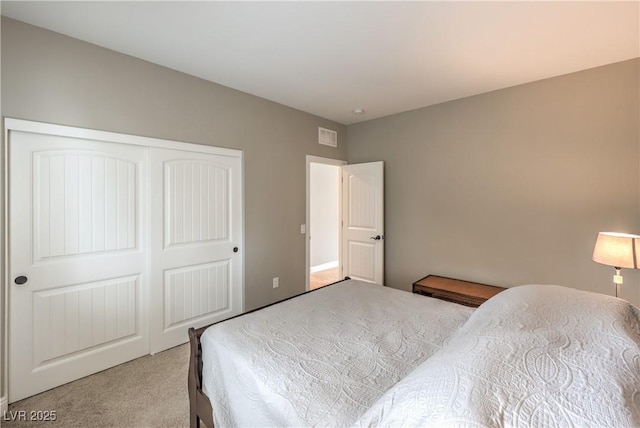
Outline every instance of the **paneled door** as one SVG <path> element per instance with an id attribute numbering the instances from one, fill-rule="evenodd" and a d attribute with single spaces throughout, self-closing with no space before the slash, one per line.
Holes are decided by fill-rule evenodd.
<path id="1" fill-rule="evenodd" d="M 243 311 L 242 250 L 242 155 L 240 151 L 136 136 L 6 119 L 8 163 L 8 242 L 7 246 L 9 330 L 9 403 L 147 354 L 188 342 L 187 328 L 198 327 L 239 314 Z"/>
<path id="2" fill-rule="evenodd" d="M 240 251 L 241 235 L 240 196 L 241 192 L 240 157 L 206 154 L 179 150 L 153 149 L 150 154 L 150 186 L 152 196 L 151 211 L 162 215 L 151 216 L 151 228 L 155 231 L 151 237 L 151 279 L 150 312 L 151 354 L 185 342 L 188 327 L 199 327 L 239 314 L 242 307 L 242 285 L 240 276 L 242 259 Z"/>
<path id="3" fill-rule="evenodd" d="M 10 333 L 9 362 L 11 369 L 9 379 L 9 400 L 14 401 L 148 353 L 147 316 L 145 298 L 148 282 L 145 270 L 142 223 L 146 197 L 141 183 L 145 173 L 145 149 L 135 146 L 25 132 L 10 131 L 9 179 L 11 184 L 9 199 L 10 242 L 9 329 Z"/>
<path id="4" fill-rule="evenodd" d="M 376 162 L 346 165 L 342 167 L 342 255 L 343 275 L 353 278 L 383 285 L 384 277 L 384 174 L 383 169 L 384 163 L 380 161 Z"/>

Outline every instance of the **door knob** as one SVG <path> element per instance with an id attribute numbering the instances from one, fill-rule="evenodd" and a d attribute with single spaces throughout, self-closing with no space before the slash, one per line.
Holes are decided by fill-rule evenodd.
<path id="1" fill-rule="evenodd" d="M 17 276 L 14 281 L 16 285 L 21 285 L 25 284 L 28 280 L 29 279 L 25 276 Z"/>
<path id="2" fill-rule="evenodd" d="M 377 240 L 381 240 L 382 238 L 382 236 L 381 235 L 378 235 L 370 237 L 370 239 Z"/>
<path id="3" fill-rule="evenodd" d="M 233 250 L 234 253 L 237 253 L 239 251 L 238 247 L 234 247 Z"/>

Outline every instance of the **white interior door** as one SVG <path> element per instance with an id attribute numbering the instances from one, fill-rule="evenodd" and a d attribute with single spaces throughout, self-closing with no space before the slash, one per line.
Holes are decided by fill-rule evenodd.
<path id="1" fill-rule="evenodd" d="M 9 286 L 9 402 L 14 401 L 146 354 L 148 349 L 145 260 L 142 221 L 145 204 L 144 178 L 146 165 L 144 148 L 133 146 L 11 130 L 9 134 L 9 278 L 11 282 Z"/>
<path id="2" fill-rule="evenodd" d="M 151 282 L 150 309 L 151 354 L 186 342 L 188 338 L 187 331 L 188 327 L 200 327 L 242 313 L 242 295 L 241 218 L 241 159 L 236 156 L 228 156 L 164 149 L 152 149 L 150 183 L 152 198 L 152 212 L 159 214 L 152 217 L 151 227 L 154 232 L 151 237 Z"/>
<path id="3" fill-rule="evenodd" d="M 342 271 L 344 276 L 375 283 L 383 284 L 384 276 L 384 184 L 383 161 L 377 162 L 347 165 L 342 167 L 342 199 Z"/>

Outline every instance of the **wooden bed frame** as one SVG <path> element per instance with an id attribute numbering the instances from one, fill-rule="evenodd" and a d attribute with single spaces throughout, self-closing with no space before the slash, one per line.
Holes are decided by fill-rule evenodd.
<path id="1" fill-rule="evenodd" d="M 188 332 L 190 347 L 190 356 L 188 372 L 188 389 L 190 413 L 190 428 L 200 428 L 200 421 L 208 428 L 214 428 L 213 416 L 213 412 L 210 400 L 202 389 L 203 380 L 202 375 L 203 362 L 202 357 L 201 336 L 207 328 L 218 323 L 214 323 L 197 329 L 193 328 L 189 328 Z M 318 290 L 325 287 L 321 287 L 288 298 L 232 317 L 218 322 L 224 322 L 274 305 Z M 351 279 L 350 277 L 345 277 L 344 279 L 328 285 L 329 286 Z"/>
<path id="2" fill-rule="evenodd" d="M 207 328 L 218 323 L 214 323 L 197 329 L 193 328 L 188 328 L 188 333 L 190 345 L 190 358 L 188 372 L 188 388 L 190 412 L 190 428 L 200 428 L 201 422 L 208 428 L 215 428 L 213 417 L 213 411 L 210 399 L 204 392 L 202 388 L 203 384 L 203 363 L 202 354 L 201 337 Z M 288 298 L 232 317 L 218 322 L 224 322 L 265 308 L 306 294 L 318 290 L 316 289 L 294 296 Z M 347 276 L 345 279 L 329 285 L 331 285 L 351 279 Z"/>
<path id="3" fill-rule="evenodd" d="M 199 428 L 201 420 L 208 428 L 214 428 L 212 407 L 209 399 L 202 389 L 202 350 L 200 340 L 201 336 L 208 326 L 197 329 L 191 328 L 188 331 L 190 346 L 190 358 L 188 372 L 188 386 L 190 414 L 190 428 Z"/>

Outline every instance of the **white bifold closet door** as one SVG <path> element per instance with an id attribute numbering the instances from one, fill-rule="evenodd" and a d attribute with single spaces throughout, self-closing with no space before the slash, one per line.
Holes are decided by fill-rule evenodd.
<path id="1" fill-rule="evenodd" d="M 191 144 L 178 145 L 181 149 L 155 148 L 151 145 L 175 147 L 178 143 L 93 131 L 99 138 L 89 138 L 91 131 L 51 126 L 55 133 L 21 131 L 22 121 L 4 123 L 8 128 L 9 230 L 8 256 L 9 278 L 9 401 L 12 402 L 132 359 L 186 342 L 188 326 L 199 327 L 242 312 L 242 260 L 238 248 L 242 242 L 241 157 L 207 153 L 207 148 Z M 131 139 L 134 143 L 113 142 Z"/>

